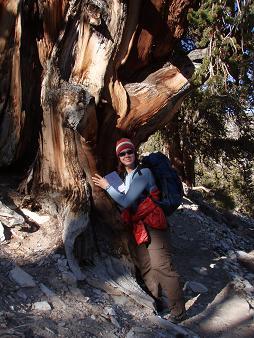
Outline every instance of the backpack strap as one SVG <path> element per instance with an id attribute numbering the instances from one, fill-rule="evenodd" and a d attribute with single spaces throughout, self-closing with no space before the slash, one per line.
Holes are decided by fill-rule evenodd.
<path id="1" fill-rule="evenodd" d="M 158 200 L 155 199 L 150 192 L 151 191 L 149 191 L 145 188 L 143 192 L 143 193 L 146 197 L 150 197 L 152 201 L 156 204 L 158 204 Z M 136 173 L 138 173 L 140 177 L 142 175 L 141 168 L 142 170 L 143 166 L 138 165 L 133 174 L 132 178 L 134 177 Z"/>
<path id="2" fill-rule="evenodd" d="M 138 173 L 140 177 L 142 174 L 140 165 L 138 165 L 134 172 L 132 176 L 132 180 L 136 174 L 137 173 Z"/>
<path id="3" fill-rule="evenodd" d="M 139 176 L 142 176 L 143 175 L 141 171 L 142 167 L 139 165 L 138 165 L 134 172 L 132 176 L 132 180 L 137 173 L 138 173 Z M 151 197 L 150 192 L 145 188 L 143 191 L 144 196 L 146 197 L 150 196 L 148 197 Z M 141 198 L 140 202 L 142 200 Z"/>

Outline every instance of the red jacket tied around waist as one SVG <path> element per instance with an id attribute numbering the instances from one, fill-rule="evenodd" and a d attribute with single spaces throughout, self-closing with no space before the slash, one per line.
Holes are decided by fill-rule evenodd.
<path id="1" fill-rule="evenodd" d="M 149 241 L 149 237 L 145 225 L 149 226 L 156 229 L 167 229 L 167 221 L 165 215 L 163 211 L 153 200 L 159 200 L 159 196 L 160 192 L 157 188 L 156 190 L 152 191 L 148 197 L 138 205 L 136 212 L 132 213 L 129 208 L 124 210 L 121 215 L 122 219 L 124 222 L 133 226 L 133 234 L 138 245 Z"/>

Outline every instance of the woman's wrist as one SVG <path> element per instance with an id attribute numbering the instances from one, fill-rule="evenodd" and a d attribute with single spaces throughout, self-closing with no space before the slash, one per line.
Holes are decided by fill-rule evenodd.
<path id="1" fill-rule="evenodd" d="M 108 184 L 105 188 L 106 192 L 110 187 L 110 184 Z"/>

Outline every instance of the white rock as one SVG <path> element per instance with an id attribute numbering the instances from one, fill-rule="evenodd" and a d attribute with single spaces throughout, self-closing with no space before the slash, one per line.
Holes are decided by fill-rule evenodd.
<path id="1" fill-rule="evenodd" d="M 193 291 L 193 292 L 198 293 L 204 293 L 208 292 L 207 286 L 206 288 L 203 284 L 193 281 L 189 281 L 191 282 L 187 282 L 187 287 Z"/>
<path id="2" fill-rule="evenodd" d="M 16 225 L 21 225 L 25 223 L 25 221 L 23 217 L 5 205 L 0 201 L 0 219 L 2 223 L 9 227 L 12 227 Z"/>
<path id="3" fill-rule="evenodd" d="M 109 307 L 105 307 L 104 312 L 106 315 L 115 316 L 116 314 L 113 308 Z"/>
<path id="4" fill-rule="evenodd" d="M 0 242 L 1 242 L 5 241 L 4 228 L 1 222 L 0 223 Z"/>
<path id="5" fill-rule="evenodd" d="M 15 268 L 11 270 L 9 275 L 10 279 L 11 279 L 22 287 L 35 287 L 36 285 L 36 284 L 32 276 L 27 273 L 19 267 L 15 267 Z"/>
<path id="6" fill-rule="evenodd" d="M 50 304 L 46 301 L 42 301 L 40 302 L 35 302 L 32 306 L 32 307 L 34 310 L 43 311 L 50 311 L 51 309 L 51 308 Z"/>

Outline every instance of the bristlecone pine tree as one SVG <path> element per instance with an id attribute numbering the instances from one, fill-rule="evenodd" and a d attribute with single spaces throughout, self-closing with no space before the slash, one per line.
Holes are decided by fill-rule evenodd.
<path id="1" fill-rule="evenodd" d="M 189 93 L 191 86 L 189 80 L 195 68 L 190 58 L 176 55 L 176 46 L 186 28 L 186 17 L 189 9 L 195 5 L 195 1 L 189 0 L 107 0 L 1 0 L 0 5 L 0 155 L 0 167 L 5 170 L 15 169 L 24 175 L 20 186 L 58 218 L 59 234 L 63 241 L 70 267 L 80 280 L 84 277 L 79 267 L 77 256 L 87 259 L 89 249 L 94 253 L 127 253 L 125 242 L 126 235 L 119 220 L 118 213 L 110 199 L 92 183 L 91 176 L 97 172 L 103 175 L 115 168 L 115 143 L 118 137 L 129 136 L 137 146 L 156 130 L 168 124 L 178 110 L 184 97 Z M 81 246 L 82 252 L 76 253 Z"/>

